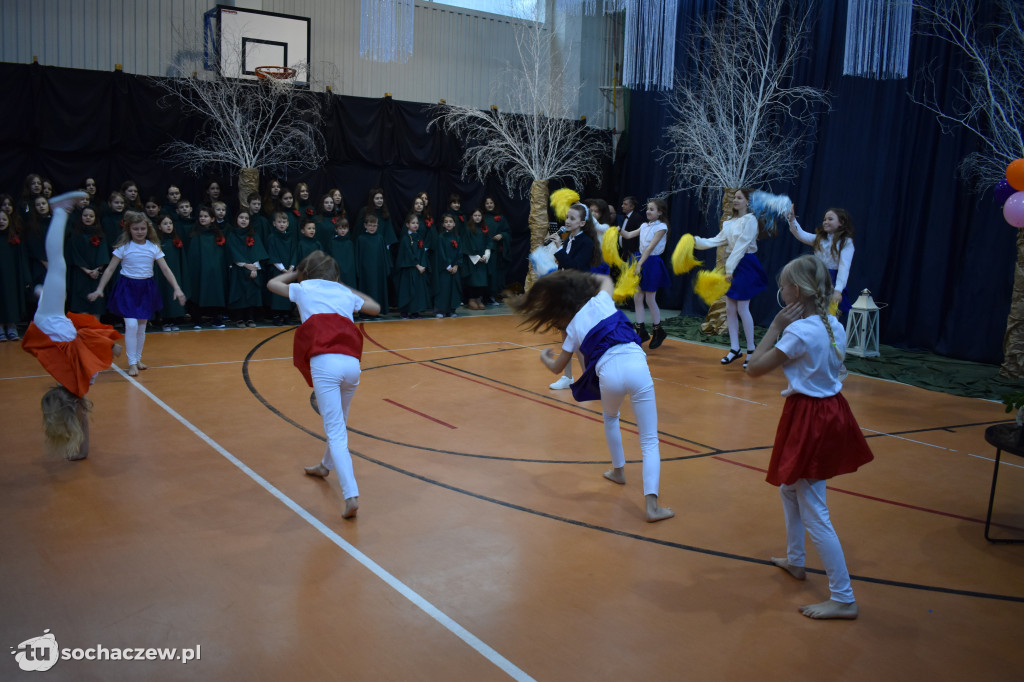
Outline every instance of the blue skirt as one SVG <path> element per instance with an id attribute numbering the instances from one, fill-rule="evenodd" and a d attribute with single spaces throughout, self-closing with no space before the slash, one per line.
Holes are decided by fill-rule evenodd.
<path id="1" fill-rule="evenodd" d="M 768 277 L 755 254 L 749 253 L 744 255 L 733 273 L 731 285 L 725 296 L 738 301 L 749 300 L 762 291 L 767 287 Z"/>
<path id="2" fill-rule="evenodd" d="M 839 303 L 839 310 L 840 314 L 844 314 L 849 311 L 852 305 L 845 290 L 842 293 L 842 297 Z M 828 269 L 833 285 L 835 285 L 838 272 L 838 270 L 832 269 Z"/>
<path id="3" fill-rule="evenodd" d="M 155 312 L 162 309 L 163 304 L 155 278 L 151 277 L 146 279 L 134 279 L 122 276 L 118 279 L 109 297 L 107 307 L 110 313 L 125 318 L 143 319 L 147 320 L 152 319 Z"/>
<path id="4" fill-rule="evenodd" d="M 671 277 L 667 267 L 662 259 L 661 255 L 651 255 L 645 262 L 641 270 L 639 290 L 645 292 L 654 292 L 661 288 L 666 287 L 671 283 Z M 639 260 L 641 254 L 635 253 L 635 260 Z"/>

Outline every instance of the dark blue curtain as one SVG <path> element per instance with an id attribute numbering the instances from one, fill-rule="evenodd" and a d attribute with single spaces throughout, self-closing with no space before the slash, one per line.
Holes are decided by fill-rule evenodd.
<path id="1" fill-rule="evenodd" d="M 989 192 L 973 195 L 956 174 L 960 159 L 977 148 L 976 138 L 959 129 L 945 135 L 933 115 L 908 97 L 916 71 L 930 65 L 938 76 L 939 100 L 947 105 L 953 100 L 960 55 L 945 43 L 914 34 L 911 45 L 910 79 L 882 81 L 842 76 L 847 2 L 817 2 L 808 55 L 796 74 L 797 82 L 826 89 L 832 94 L 832 110 L 821 115 L 817 134 L 807 152 L 807 164 L 796 180 L 764 189 L 791 196 L 804 229 L 812 231 L 830 206 L 849 209 L 856 227 L 855 252 L 848 289 L 852 298 L 863 288 L 869 289 L 876 301 L 887 304 L 880 314 L 881 342 L 904 347 L 927 349 L 952 357 L 999 364 L 1016 260 L 1017 231 L 1004 221 Z M 628 129 L 619 146 L 617 179 L 620 193 L 636 195 L 640 201 L 671 189 L 671 173 L 655 161 L 655 150 L 662 146 L 667 114 L 660 93 L 635 91 L 630 95 Z M 717 231 L 717 212 L 706 216 L 694 197 L 675 193 L 670 204 L 669 252 L 684 232 L 708 236 Z M 790 259 L 808 251 L 781 226 L 779 236 L 759 242 L 758 257 L 772 276 Z M 678 20 L 677 70 L 685 77 L 690 61 L 685 49 L 695 19 L 708 15 L 715 3 L 696 0 L 682 10 Z M 684 275 L 663 292 L 662 305 L 702 316 L 707 308 L 693 293 L 690 276 Z M 751 301 L 756 323 L 768 325 L 778 308 L 772 289 Z M 981 3 L 979 24 L 992 19 L 992 3 Z"/>

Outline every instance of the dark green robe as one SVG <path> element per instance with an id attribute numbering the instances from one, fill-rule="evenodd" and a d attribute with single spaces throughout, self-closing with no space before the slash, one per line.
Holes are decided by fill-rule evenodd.
<path id="1" fill-rule="evenodd" d="M 29 290 L 30 278 L 24 252 L 24 246 L 19 238 L 17 244 L 10 244 L 11 227 L 0 233 L 0 323 L 16 323 L 24 320 L 26 313 L 26 297 Z"/>
<path id="2" fill-rule="evenodd" d="M 185 243 L 178 237 L 177 242 L 170 236 L 162 233 L 161 248 L 165 255 L 165 262 L 187 298 L 191 298 L 189 271 Z M 167 319 L 183 317 L 186 309 L 173 298 L 173 288 L 162 274 L 156 277 L 163 303 L 163 308 L 160 313 L 162 318 Z"/>
<path id="3" fill-rule="evenodd" d="M 356 241 L 357 275 L 358 289 L 379 303 L 383 315 L 388 309 L 388 280 L 391 270 L 391 259 L 384 240 L 379 231 L 373 234 L 365 233 L 359 236 Z"/>
<path id="4" fill-rule="evenodd" d="M 249 230 L 235 227 L 227 236 L 229 267 L 227 305 L 229 309 L 237 309 L 261 306 L 263 299 L 260 272 L 253 278 L 247 268 L 239 267 L 236 263 L 259 263 L 266 260 L 268 256 L 261 239 L 254 233 L 250 235 Z"/>
<path id="5" fill-rule="evenodd" d="M 491 252 L 487 266 L 489 294 L 493 297 L 499 296 L 506 287 L 506 274 L 512 258 L 512 252 L 510 246 L 510 236 L 507 222 L 503 216 L 490 213 L 484 213 L 484 222 L 488 229 L 489 242 L 488 247 Z M 500 235 L 500 239 L 496 238 Z"/>
<path id="6" fill-rule="evenodd" d="M 82 271 L 82 267 L 90 269 L 100 268 L 100 276 L 110 261 L 110 250 L 104 238 L 102 228 L 96 232 L 86 232 L 80 229 L 73 229 L 68 232 L 67 250 L 67 266 L 69 285 L 68 309 L 72 312 L 92 314 L 97 317 L 105 313 L 105 297 L 101 297 L 92 302 L 86 297 L 95 290 L 100 278 L 94 279 Z"/>
<path id="7" fill-rule="evenodd" d="M 430 301 L 427 270 L 421 273 L 416 266 L 427 267 L 427 254 L 422 237 L 418 232 L 412 233 L 405 231 L 399 240 L 396 261 L 395 287 L 399 309 L 404 314 L 420 313 L 430 307 Z"/>
<path id="8" fill-rule="evenodd" d="M 486 287 L 488 282 L 487 277 L 487 264 L 479 260 L 474 265 L 470 259 L 471 254 L 482 256 L 489 247 L 489 234 L 485 234 L 483 229 L 472 230 L 468 225 L 462 229 L 461 242 L 464 254 L 463 265 L 460 269 L 463 276 L 463 285 L 467 287 Z"/>
<path id="9" fill-rule="evenodd" d="M 335 234 L 329 243 L 329 252 L 338 264 L 341 282 L 347 286 L 357 288 L 356 244 L 350 232 L 343 237 Z"/>
<path id="10" fill-rule="evenodd" d="M 437 271 L 435 280 L 436 284 L 434 299 L 434 307 L 437 312 L 447 315 L 453 313 L 460 304 L 462 295 L 461 280 L 461 272 L 463 261 L 463 255 L 458 228 L 448 231 L 442 231 L 437 235 L 435 254 L 435 260 Z M 458 266 L 458 271 L 454 273 L 448 271 L 448 266 Z"/>
<path id="11" fill-rule="evenodd" d="M 282 273 L 275 265 L 279 263 L 287 270 L 296 265 L 296 247 L 290 229 L 282 232 L 273 227 L 266 244 L 268 265 L 265 269 L 266 276 L 264 283 L 264 301 L 272 311 L 290 311 L 292 304 L 288 298 L 270 293 L 265 286 L 266 282 Z"/>
<path id="12" fill-rule="evenodd" d="M 216 243 L 216 237 L 212 227 L 204 228 L 197 224 L 196 230 L 192 235 L 187 253 L 192 301 L 201 307 L 222 307 L 226 306 L 227 280 L 227 268 L 228 258 L 226 240 L 221 244 Z"/>

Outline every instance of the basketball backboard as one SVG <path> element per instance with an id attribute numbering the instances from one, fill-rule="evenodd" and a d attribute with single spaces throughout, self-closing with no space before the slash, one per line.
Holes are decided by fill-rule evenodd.
<path id="1" fill-rule="evenodd" d="M 212 20 L 213 26 L 207 25 L 207 36 L 216 35 L 216 45 L 207 47 L 220 74 L 225 77 L 256 80 L 255 68 L 262 66 L 286 66 L 298 69 L 297 84 L 308 84 L 308 71 L 306 67 L 310 59 L 310 18 L 270 12 L 218 5 L 208 16 L 208 22 Z"/>

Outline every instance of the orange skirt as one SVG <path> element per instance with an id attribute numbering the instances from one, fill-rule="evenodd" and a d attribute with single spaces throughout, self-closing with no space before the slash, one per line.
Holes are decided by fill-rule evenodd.
<path id="1" fill-rule="evenodd" d="M 815 398 L 800 394 L 793 394 L 787 397 L 778 427 L 766 480 L 773 485 L 792 484 L 802 478 L 826 480 L 835 476 L 853 472 L 874 458 L 845 398 L 840 394 L 824 398 Z"/>
<path id="2" fill-rule="evenodd" d="M 95 317 L 86 314 L 68 313 L 67 317 L 71 320 L 78 332 L 74 340 L 67 342 L 54 342 L 33 323 L 30 324 L 22 340 L 22 348 L 36 357 L 47 372 L 71 393 L 82 398 L 88 391 L 95 374 L 110 367 L 113 358 L 112 347 L 123 336 L 112 327 L 101 323 Z"/>

